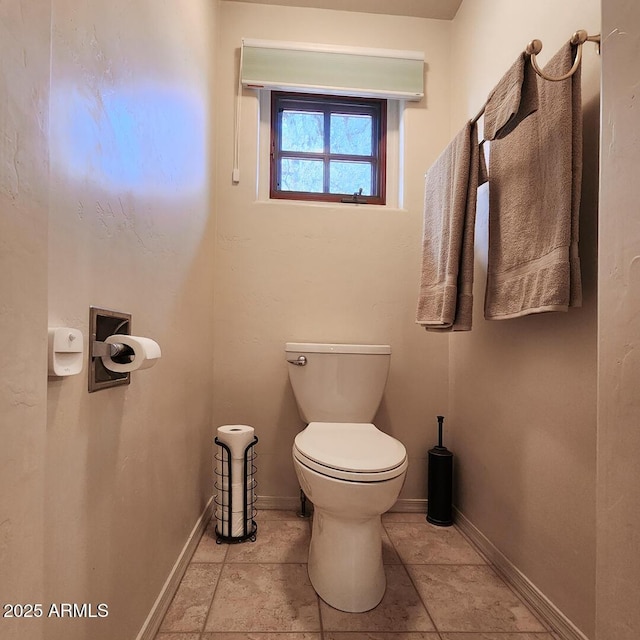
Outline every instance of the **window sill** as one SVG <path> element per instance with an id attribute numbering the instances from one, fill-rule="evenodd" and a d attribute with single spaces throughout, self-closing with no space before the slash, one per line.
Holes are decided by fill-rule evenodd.
<path id="1" fill-rule="evenodd" d="M 408 209 L 394 207 L 387 205 L 327 202 L 298 200 L 278 199 L 256 199 L 253 204 L 260 206 L 272 207 L 295 208 L 314 208 L 326 210 L 338 210 L 342 211 L 353 210 L 369 210 L 384 211 L 388 213 L 409 213 Z"/>

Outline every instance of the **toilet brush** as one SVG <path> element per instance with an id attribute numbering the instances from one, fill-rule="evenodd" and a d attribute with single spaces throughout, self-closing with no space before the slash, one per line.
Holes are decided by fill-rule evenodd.
<path id="1" fill-rule="evenodd" d="M 441 526 L 449 526 L 453 524 L 452 511 L 453 455 L 443 444 L 443 428 L 444 416 L 437 416 L 438 424 L 438 445 L 428 451 L 428 490 L 427 521 L 433 524 Z"/>

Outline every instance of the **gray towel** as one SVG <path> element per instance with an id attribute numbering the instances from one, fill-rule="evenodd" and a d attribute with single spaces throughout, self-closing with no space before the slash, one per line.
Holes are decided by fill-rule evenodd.
<path id="1" fill-rule="evenodd" d="M 472 293 L 474 258 L 474 234 L 477 190 L 479 177 L 479 153 L 476 124 L 469 122 L 456 136 L 428 171 L 425 177 L 425 191 L 422 266 L 416 321 L 428 330 L 470 330 L 472 323 Z"/>
<path id="2" fill-rule="evenodd" d="M 578 220 L 582 167 L 582 120 L 580 74 L 580 69 L 566 81 L 551 82 L 538 77 L 539 108 L 537 112 L 524 120 L 507 137 L 491 142 L 489 168 L 489 249 L 485 315 L 486 319 L 504 319 L 548 311 L 566 311 L 569 306 L 581 306 L 580 268 L 577 248 L 578 238 Z M 545 68 L 547 75 L 559 77 L 570 68 L 574 59 L 574 49 L 568 42 L 551 60 Z"/>
<path id="3" fill-rule="evenodd" d="M 489 141 L 503 138 L 516 128 L 519 123 L 538 109 L 538 100 L 537 75 L 530 62 L 530 55 L 522 53 L 499 82 L 489 96 L 484 111 L 484 139 Z"/>

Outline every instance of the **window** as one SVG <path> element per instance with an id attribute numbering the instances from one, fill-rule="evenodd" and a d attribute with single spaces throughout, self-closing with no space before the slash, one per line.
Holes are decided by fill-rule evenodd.
<path id="1" fill-rule="evenodd" d="M 386 99 L 355 98 L 276 92 L 272 94 L 271 117 L 271 156 L 270 197 L 303 200 L 385 204 L 386 158 Z"/>

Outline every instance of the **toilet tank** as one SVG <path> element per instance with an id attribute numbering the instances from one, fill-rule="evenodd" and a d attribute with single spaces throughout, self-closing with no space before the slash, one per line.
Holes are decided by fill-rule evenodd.
<path id="1" fill-rule="evenodd" d="M 299 361 L 300 355 L 307 359 L 304 366 L 288 363 L 288 372 L 300 415 L 305 422 L 353 422 L 368 423 L 372 421 L 382 398 L 388 374 L 391 350 L 388 345 L 295 343 L 286 343 L 286 361 Z"/>

